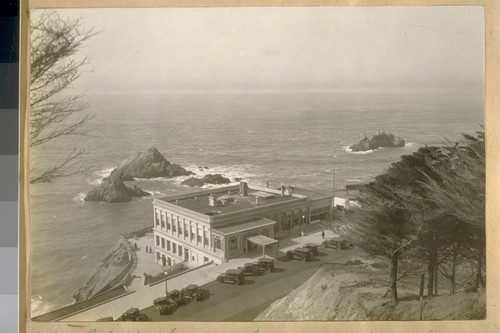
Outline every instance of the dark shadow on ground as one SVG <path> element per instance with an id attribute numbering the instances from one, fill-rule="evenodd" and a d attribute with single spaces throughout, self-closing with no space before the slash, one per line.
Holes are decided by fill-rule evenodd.
<path id="1" fill-rule="evenodd" d="M 275 267 L 271 273 L 280 273 L 285 271 L 285 269 L 283 268 Z"/>
<path id="2" fill-rule="evenodd" d="M 246 280 L 244 281 L 243 285 L 250 285 L 255 284 L 255 280 L 244 279 Z"/>

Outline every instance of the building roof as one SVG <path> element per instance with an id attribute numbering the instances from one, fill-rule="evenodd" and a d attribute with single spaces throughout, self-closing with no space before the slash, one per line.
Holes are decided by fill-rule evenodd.
<path id="1" fill-rule="evenodd" d="M 315 199 L 322 198 L 330 196 L 332 196 L 332 194 L 326 194 L 310 190 L 302 189 L 304 188 L 299 188 L 295 187 L 294 189 L 294 193 L 306 196 L 313 200 Z"/>
<path id="2" fill-rule="evenodd" d="M 196 212 L 208 215 L 217 215 L 244 210 L 256 207 L 260 207 L 272 204 L 301 199 L 294 196 L 284 196 L 271 192 L 264 192 L 261 190 L 253 190 L 250 188 L 247 196 L 240 195 L 237 190 L 228 192 L 218 193 L 214 191 L 216 201 L 220 201 L 225 200 L 225 203 L 220 203 L 215 206 L 209 206 L 209 199 L 210 193 L 204 191 L 203 193 L 193 191 L 192 196 L 178 199 L 171 199 L 168 197 L 161 199 L 162 200 Z M 232 200 L 226 200 L 230 198 Z"/>
<path id="3" fill-rule="evenodd" d="M 262 235 L 256 235 L 258 236 L 253 236 L 246 239 L 252 243 L 262 246 L 264 246 L 278 243 L 278 240 L 273 239 L 269 237 Z"/>
<path id="4" fill-rule="evenodd" d="M 267 226 L 273 225 L 277 222 L 266 218 L 260 219 L 244 223 L 238 223 L 225 227 L 212 229 L 213 232 L 226 236 L 238 233 L 252 230 Z"/>

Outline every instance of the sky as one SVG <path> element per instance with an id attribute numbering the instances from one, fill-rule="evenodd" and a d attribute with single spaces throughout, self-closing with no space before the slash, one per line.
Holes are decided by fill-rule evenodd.
<path id="1" fill-rule="evenodd" d="M 482 7 L 447 7 L 337 7 L 249 8 L 164 8 L 142 9 L 83 9 L 57 10 L 62 18 L 80 18 L 84 26 L 93 28 L 100 33 L 91 38 L 80 52 L 91 58 L 88 70 L 75 84 L 75 88 L 97 93 L 124 92 L 267 90 L 355 90 L 370 89 L 393 90 L 482 90 L 484 77 L 484 20 Z"/>

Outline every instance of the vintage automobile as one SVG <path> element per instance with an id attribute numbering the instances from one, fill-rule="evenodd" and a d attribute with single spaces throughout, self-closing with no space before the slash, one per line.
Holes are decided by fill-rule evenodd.
<path id="1" fill-rule="evenodd" d="M 259 258 L 258 262 L 256 263 L 258 267 L 259 270 L 263 270 L 267 272 L 268 273 L 273 271 L 275 266 L 274 263 L 274 259 L 270 258 Z"/>
<path id="2" fill-rule="evenodd" d="M 117 321 L 147 321 L 151 319 L 146 315 L 144 314 L 141 314 L 138 308 L 132 307 L 131 307 L 118 318 Z"/>
<path id="3" fill-rule="evenodd" d="M 317 256 L 319 253 L 318 249 L 318 245 L 311 243 L 306 243 L 304 246 L 304 248 L 310 249 L 312 253 L 313 256 Z"/>
<path id="4" fill-rule="evenodd" d="M 160 315 L 167 315 L 173 313 L 177 309 L 177 305 L 176 301 L 169 297 L 164 296 L 154 300 L 153 304 L 158 311 L 159 311 Z"/>
<path id="5" fill-rule="evenodd" d="M 231 282 L 235 284 L 235 285 L 239 285 L 244 283 L 244 277 L 243 270 L 241 269 L 230 269 L 223 273 L 219 274 L 218 278 L 217 276 L 217 281 L 222 282 L 220 283 L 227 282 Z"/>
<path id="6" fill-rule="evenodd" d="M 310 249 L 304 248 L 295 248 L 297 249 L 287 251 L 286 254 L 288 258 L 293 259 L 298 259 L 304 262 L 312 259 L 312 252 Z"/>
<path id="7" fill-rule="evenodd" d="M 343 250 L 348 249 L 351 247 L 346 240 L 326 239 L 328 240 L 323 241 L 322 244 L 325 247 Z"/>
<path id="8" fill-rule="evenodd" d="M 190 302 L 190 299 L 186 297 L 184 293 L 183 292 L 176 289 L 175 289 L 168 292 L 168 298 L 173 301 L 174 301 L 177 307 L 180 306 L 182 306 Z"/>
<path id="9" fill-rule="evenodd" d="M 206 299 L 210 296 L 209 290 L 208 289 L 204 289 L 195 284 L 191 284 L 186 287 L 182 289 L 181 293 L 187 300 L 191 300 L 202 301 Z"/>
<path id="10" fill-rule="evenodd" d="M 260 275 L 260 271 L 257 263 L 246 263 L 245 262 L 244 267 L 238 267 L 238 269 L 242 271 L 244 275 Z"/>

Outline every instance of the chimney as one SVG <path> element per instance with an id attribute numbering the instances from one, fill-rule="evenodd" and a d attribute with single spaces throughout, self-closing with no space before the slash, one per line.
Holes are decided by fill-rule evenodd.
<path id="1" fill-rule="evenodd" d="M 248 184 L 245 182 L 241 181 L 240 184 L 240 192 L 239 194 L 246 197 L 247 195 L 248 197 Z"/>
<path id="2" fill-rule="evenodd" d="M 285 187 L 283 184 L 281 187 L 281 196 L 283 197 L 285 194 Z"/>
<path id="3" fill-rule="evenodd" d="M 269 183 L 270 182 L 266 181 L 266 188 L 269 188 Z"/>
<path id="4" fill-rule="evenodd" d="M 209 206 L 214 207 L 216 206 L 216 200 L 214 195 L 212 194 L 214 193 L 210 193 L 209 198 Z"/>

